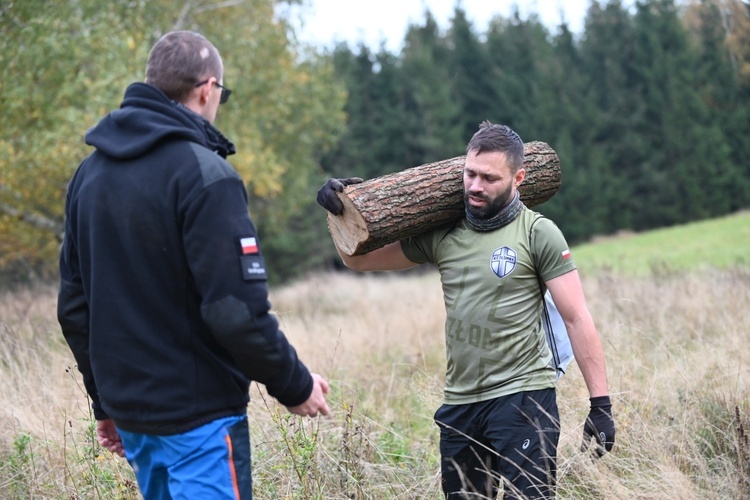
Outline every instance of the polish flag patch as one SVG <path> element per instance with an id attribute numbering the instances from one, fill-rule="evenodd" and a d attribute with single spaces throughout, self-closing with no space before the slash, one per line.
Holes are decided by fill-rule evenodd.
<path id="1" fill-rule="evenodd" d="M 568 260 L 566 259 L 570 258 L 570 251 L 567 249 L 563 251 L 562 250 L 561 254 L 563 258 L 563 259 Z"/>
<path id="2" fill-rule="evenodd" d="M 258 248 L 256 238 L 252 237 L 240 238 L 240 243 L 243 255 L 252 254 L 258 254 Z"/>

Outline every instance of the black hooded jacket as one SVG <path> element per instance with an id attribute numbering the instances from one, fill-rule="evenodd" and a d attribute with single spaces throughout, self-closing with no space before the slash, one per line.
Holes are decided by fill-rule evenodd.
<path id="1" fill-rule="evenodd" d="M 138 432 L 165 434 L 182 432 L 218 417 L 245 413 L 251 379 L 264 384 L 271 395 L 287 406 L 301 405 L 312 393 L 312 378 L 270 313 L 265 267 L 247 205 L 247 194 L 241 178 L 225 159 L 235 147 L 206 120 L 144 82 L 129 85 L 120 109 L 112 112 L 86 134 L 86 142 L 97 149 L 81 163 L 70 183 L 67 192 L 65 234 L 60 261 L 61 281 L 58 302 L 58 318 L 65 337 L 74 354 L 97 419 L 112 418 L 121 428 Z"/>

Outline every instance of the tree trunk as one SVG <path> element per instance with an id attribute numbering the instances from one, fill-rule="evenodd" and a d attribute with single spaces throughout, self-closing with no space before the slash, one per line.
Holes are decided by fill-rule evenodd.
<path id="1" fill-rule="evenodd" d="M 363 254 L 399 240 L 422 233 L 439 226 L 464 217 L 463 182 L 463 171 L 465 155 L 411 168 L 371 179 L 359 184 L 347 186 L 339 196 L 344 206 L 343 214 L 336 216 L 328 213 L 328 227 L 334 242 L 342 252 L 350 256 Z M 530 142 L 524 145 L 526 176 L 519 189 L 521 200 L 528 206 L 538 205 L 551 198 L 559 189 L 561 182 L 561 170 L 558 156 L 550 146 L 542 142 Z"/>

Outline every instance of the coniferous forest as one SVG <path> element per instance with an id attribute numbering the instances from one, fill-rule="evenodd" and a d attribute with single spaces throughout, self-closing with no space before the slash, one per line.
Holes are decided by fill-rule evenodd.
<path id="1" fill-rule="evenodd" d="M 619 1 L 590 3 L 583 34 L 575 36 L 563 25 L 551 34 L 536 17 L 493 20 L 485 33 L 477 33 L 461 9 L 456 9 L 449 29 L 442 32 L 428 12 L 423 23 L 409 27 L 401 54 L 339 45 L 332 54 L 337 75 L 346 83 L 348 127 L 335 150 L 324 157 L 323 168 L 333 176 L 356 175 L 366 178 L 463 154 L 465 145 L 484 119 L 512 126 L 525 141 L 540 140 L 549 143 L 560 157 L 563 174 L 561 191 L 537 209 L 554 219 L 574 245 L 595 235 L 627 230 L 639 231 L 723 215 L 750 206 L 750 6 L 741 2 L 703 1 L 682 5 L 670 0 L 647 0 L 626 10 Z"/>

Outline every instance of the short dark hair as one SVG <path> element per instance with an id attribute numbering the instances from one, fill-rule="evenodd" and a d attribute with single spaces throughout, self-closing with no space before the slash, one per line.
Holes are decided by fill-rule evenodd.
<path id="1" fill-rule="evenodd" d="M 479 129 L 472 137 L 467 146 L 466 152 L 474 151 L 478 154 L 485 152 L 505 152 L 510 166 L 514 173 L 524 165 L 524 149 L 523 142 L 518 134 L 506 125 L 494 124 L 487 120 L 480 124 Z"/>
<path id="2" fill-rule="evenodd" d="M 204 79 L 212 76 L 221 82 L 223 75 L 223 68 L 221 58 L 217 49 L 203 36 L 198 33 L 190 31 L 173 31 L 162 36 L 151 49 L 146 68 L 146 82 L 160 89 L 169 97 L 178 102 L 184 102 L 188 97 L 197 83 Z"/>

